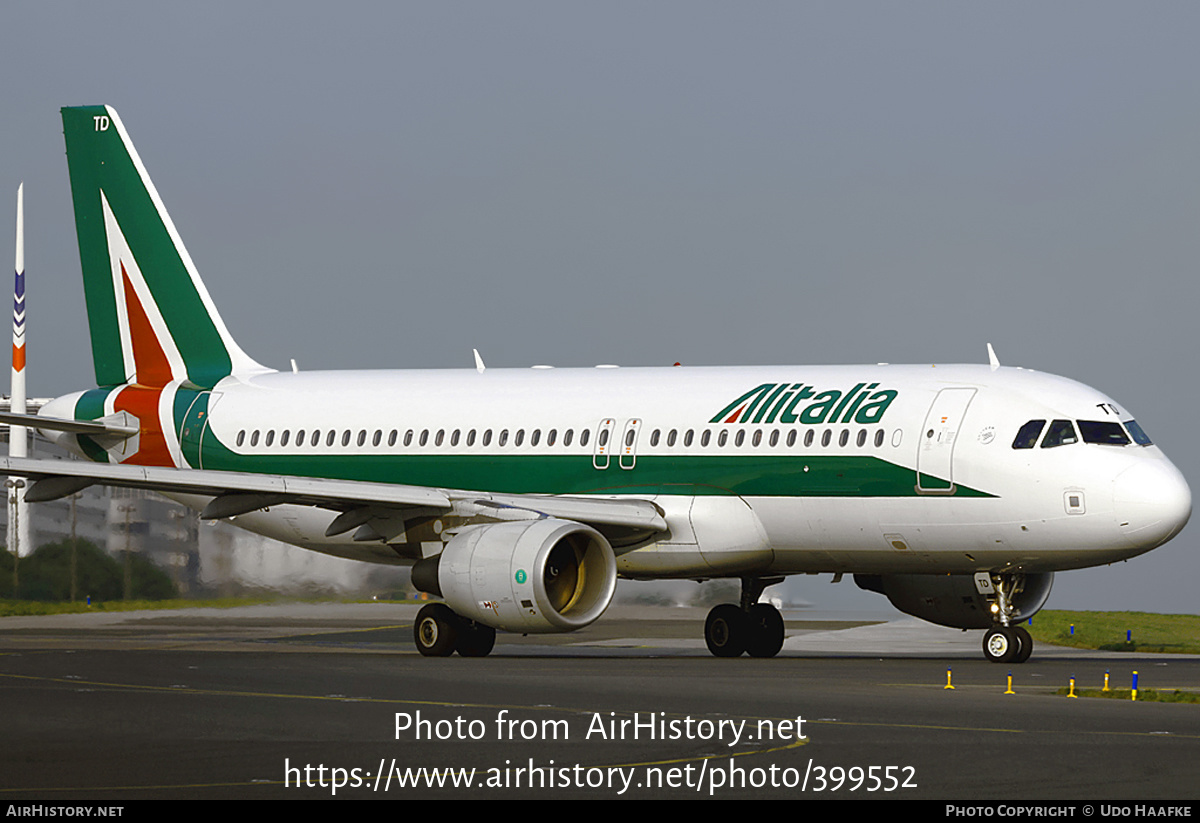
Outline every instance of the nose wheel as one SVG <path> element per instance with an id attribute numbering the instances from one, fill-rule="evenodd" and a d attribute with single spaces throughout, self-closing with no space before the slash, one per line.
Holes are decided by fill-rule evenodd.
<path id="1" fill-rule="evenodd" d="M 1022 663 L 1029 659 L 1033 649 L 1033 641 L 1028 631 L 1023 626 L 999 626 L 991 629 L 985 634 L 983 642 L 983 649 L 985 656 L 989 661 L 997 663 Z"/>

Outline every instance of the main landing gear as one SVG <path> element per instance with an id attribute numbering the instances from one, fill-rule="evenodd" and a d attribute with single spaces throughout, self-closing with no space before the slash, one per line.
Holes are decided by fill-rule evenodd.
<path id="1" fill-rule="evenodd" d="M 711 653 L 719 657 L 736 657 L 747 652 L 750 656 L 767 658 L 775 656 L 781 650 L 784 638 L 784 621 L 779 611 L 772 604 L 756 602 L 766 587 L 782 581 L 782 577 L 772 578 L 742 578 L 741 605 L 722 604 L 713 608 L 706 619 L 705 630 L 705 641 Z"/>
<path id="2" fill-rule="evenodd" d="M 993 617 L 999 625 L 995 626 L 986 632 L 983 641 L 984 655 L 989 661 L 999 663 L 1023 663 L 1029 659 L 1033 649 L 1033 638 L 1023 626 L 1011 624 L 1014 614 L 1012 598 L 1023 586 L 1023 575 L 995 575 L 991 581 L 995 596 L 992 606 Z M 986 587 L 983 581 L 977 575 L 977 585 Z"/>
<path id="3" fill-rule="evenodd" d="M 443 603 L 429 603 L 419 611 L 414 626 L 414 640 L 418 650 L 423 656 L 446 657 L 456 652 L 463 657 L 486 657 L 494 648 L 496 633 L 495 629 L 461 617 Z"/>

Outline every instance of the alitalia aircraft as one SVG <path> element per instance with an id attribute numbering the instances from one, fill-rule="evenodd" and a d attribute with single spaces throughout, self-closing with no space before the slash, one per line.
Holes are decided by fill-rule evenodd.
<path id="1" fill-rule="evenodd" d="M 444 600 L 423 607 L 414 626 L 415 644 L 424 655 L 487 655 L 496 632 L 570 632 L 596 621 L 609 605 L 617 579 L 740 579 L 741 601 L 712 609 L 704 637 L 714 655 L 773 657 L 784 643 L 784 622 L 774 606 L 758 602 L 764 588 L 796 573 L 853 574 L 859 586 L 885 594 L 900 610 L 943 625 L 986 630 L 983 652 L 993 661 L 1024 661 L 1033 646 L 1020 624 L 1044 605 L 1055 571 L 1112 563 L 1153 549 L 1175 536 L 1189 519 L 1192 497 L 1183 477 L 1119 403 L 1092 388 L 1064 378 L 998 365 L 907 365 L 705 368 L 485 369 L 412 371 L 276 372 L 250 359 L 229 334 L 116 112 L 107 106 L 62 109 L 97 387 L 58 398 L 33 417 L 5 416 L 7 422 L 30 424 L 86 460 L 5 459 L 0 469 L 30 478 L 28 501 L 52 500 L 94 483 L 156 490 L 196 507 L 204 518 L 235 518 L 238 526 L 315 551 L 377 563 L 412 565 L 413 585 Z"/>

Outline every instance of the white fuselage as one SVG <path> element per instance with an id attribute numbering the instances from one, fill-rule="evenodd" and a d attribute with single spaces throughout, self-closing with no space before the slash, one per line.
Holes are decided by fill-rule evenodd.
<path id="1" fill-rule="evenodd" d="M 809 572 L 910 573 L 1040 572 L 1105 564 L 1150 550 L 1174 536 L 1190 515 L 1191 497 L 1184 478 L 1155 445 L 1083 442 L 1078 422 L 1127 423 L 1131 416 L 1102 393 L 1067 379 L 1016 368 L 881 365 L 856 366 L 721 368 L 632 368 L 273 373 L 223 380 L 186 420 L 178 416 L 190 401 L 168 385 L 159 404 L 160 422 L 176 465 L 510 493 L 622 496 L 652 499 L 665 515 L 670 533 L 616 546 L 620 573 L 630 577 L 708 577 Z M 309 549 L 378 562 L 406 562 L 434 553 L 454 529 L 407 533 L 403 521 L 373 540 L 324 535 L 333 515 L 324 509 L 284 505 L 237 516 L 238 525 Z M 1072 422 L 1074 441 L 1014 448 L 1020 427 L 1035 420 Z M 47 404 L 42 414 L 74 418 L 77 394 Z M 122 446 L 109 449 L 108 460 L 120 461 Z"/>

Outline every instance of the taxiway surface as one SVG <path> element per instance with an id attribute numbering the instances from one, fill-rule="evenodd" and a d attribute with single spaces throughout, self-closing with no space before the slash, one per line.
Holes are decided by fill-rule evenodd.
<path id="1" fill-rule="evenodd" d="M 711 658 L 703 646 L 703 610 L 615 607 L 594 626 L 571 635 L 500 637 L 493 655 L 485 659 L 420 658 L 410 640 L 415 605 L 261 605 L 236 609 L 70 615 L 0 620 L 0 696 L 4 710 L 0 798 L 43 799 L 416 797 L 832 797 L 1019 800 L 1194 799 L 1200 796 L 1200 706 L 1063 697 L 1054 693 L 1074 676 L 1079 687 L 1098 688 L 1109 670 L 1113 687 L 1126 687 L 1135 668 L 1142 688 L 1200 691 L 1200 657 L 1084 652 L 1039 645 L 1028 664 L 1012 667 L 1014 694 L 1006 694 L 1008 668 L 983 661 L 979 633 L 947 630 L 904 618 L 786 612 L 788 637 L 780 657 L 769 660 Z"/>

